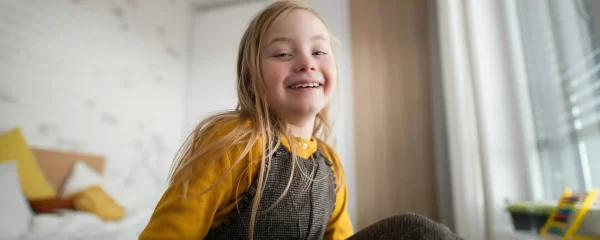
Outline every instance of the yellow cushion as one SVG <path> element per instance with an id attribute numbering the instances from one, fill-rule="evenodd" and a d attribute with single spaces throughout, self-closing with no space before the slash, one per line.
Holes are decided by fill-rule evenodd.
<path id="1" fill-rule="evenodd" d="M 47 180 L 39 166 L 35 157 L 24 138 L 20 129 L 16 128 L 0 136 L 0 162 L 14 160 L 16 161 L 21 185 L 25 195 L 30 200 L 37 200 L 57 197 L 56 196 L 56 191 Z"/>
<path id="2" fill-rule="evenodd" d="M 90 212 L 98 216 L 102 219 L 107 221 L 112 220 L 119 220 L 123 217 L 125 212 L 124 208 L 115 202 L 100 186 L 95 185 L 86 189 L 74 194 L 72 198 L 74 203 L 75 209 L 82 211 Z"/>

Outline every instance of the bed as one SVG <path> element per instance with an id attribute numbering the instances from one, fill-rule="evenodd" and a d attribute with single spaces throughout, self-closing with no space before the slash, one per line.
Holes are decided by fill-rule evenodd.
<path id="1" fill-rule="evenodd" d="M 104 158 L 100 156 L 43 149 L 32 149 L 39 164 L 47 179 L 57 192 L 62 192 L 74 181 L 75 175 L 82 163 L 94 171 L 79 175 L 79 179 L 83 176 L 88 179 L 96 179 L 102 187 L 119 202 L 128 202 L 121 205 L 125 207 L 124 217 L 116 221 L 105 221 L 93 213 L 74 210 L 62 210 L 58 213 L 50 214 L 36 214 L 31 218 L 28 232 L 13 240 L 68 240 L 91 239 L 131 240 L 136 239 L 147 223 L 153 211 L 155 201 L 153 200 L 140 205 L 140 201 L 127 201 L 128 197 L 135 194 L 135 189 L 125 189 L 122 183 L 116 182 L 111 183 L 111 179 L 103 177 L 105 162 Z"/>

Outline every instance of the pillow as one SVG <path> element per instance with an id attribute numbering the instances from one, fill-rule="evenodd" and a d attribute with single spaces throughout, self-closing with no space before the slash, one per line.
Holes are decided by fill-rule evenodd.
<path id="1" fill-rule="evenodd" d="M 72 200 L 73 199 L 53 198 L 52 199 L 36 200 L 30 200 L 29 202 L 33 210 L 37 213 L 59 213 L 61 209 L 62 210 L 69 209 L 74 210 L 74 204 Z"/>
<path id="2" fill-rule="evenodd" d="M 71 171 L 71 174 L 65 182 L 61 196 L 64 198 L 68 198 L 72 195 L 78 192 L 86 189 L 92 186 L 98 185 L 102 185 L 102 178 L 98 172 L 82 161 L 77 161 L 74 165 Z"/>
<path id="3" fill-rule="evenodd" d="M 29 222 L 33 214 L 24 195 L 19 181 L 17 165 L 17 161 L 5 161 L 0 164 L 0 191 L 2 194 L 0 198 L 0 239 L 11 239 L 16 238 L 28 231 Z"/>
<path id="4" fill-rule="evenodd" d="M 111 196 L 128 211 L 135 209 L 141 206 L 143 196 L 142 196 L 135 190 L 139 189 L 127 186 L 124 181 L 119 178 L 113 177 L 105 177 L 101 186 L 105 192 Z"/>
<path id="5" fill-rule="evenodd" d="M 82 211 L 86 211 L 94 214 L 106 221 L 115 220 L 120 220 L 124 216 L 125 212 L 124 208 L 118 204 L 99 186 L 92 186 L 77 193 L 73 197 L 73 201 L 76 209 Z"/>
<path id="6" fill-rule="evenodd" d="M 116 180 L 115 178 L 105 178 L 83 161 L 77 161 L 74 165 L 70 175 L 65 182 L 63 187 L 62 198 L 69 198 L 79 192 L 87 189 L 93 186 L 101 186 L 102 190 L 122 206 L 128 208 L 133 208 L 140 202 L 130 199 L 138 199 L 131 194 L 130 195 L 130 190 L 124 187 L 124 183 Z"/>
<path id="7" fill-rule="evenodd" d="M 12 160 L 15 160 L 22 189 L 28 199 L 43 199 L 56 197 L 56 192 L 45 177 L 36 160 L 35 157 L 27 144 L 19 128 L 16 128 L 1 136 L 0 137 L 0 163 Z"/>

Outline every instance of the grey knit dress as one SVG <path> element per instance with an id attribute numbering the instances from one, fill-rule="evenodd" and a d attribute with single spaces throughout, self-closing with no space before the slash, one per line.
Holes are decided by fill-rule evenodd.
<path id="1" fill-rule="evenodd" d="M 267 165 L 266 184 L 260 203 L 259 211 L 256 217 L 253 238 L 258 239 L 322 239 L 328 222 L 335 207 L 335 181 L 331 163 L 319 149 L 308 159 L 298 157 L 297 161 L 293 161 L 290 151 L 285 146 L 280 146 L 274 154 L 270 165 Z M 253 199 L 257 189 L 258 179 L 255 179 L 251 185 L 249 190 L 242 198 L 233 214 L 216 228 L 210 230 L 205 239 L 248 239 Z M 292 165 L 297 163 L 289 190 L 282 200 L 272 209 L 267 211 L 283 193 L 291 174 Z"/>

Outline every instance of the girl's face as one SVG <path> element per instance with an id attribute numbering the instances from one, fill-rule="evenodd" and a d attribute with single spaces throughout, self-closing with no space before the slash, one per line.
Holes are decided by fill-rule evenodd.
<path id="1" fill-rule="evenodd" d="M 337 71 L 327 28 L 318 17 L 307 11 L 301 10 L 294 10 L 283 16 L 269 28 L 263 40 L 260 59 L 261 71 L 266 87 L 266 92 L 269 106 L 289 121 L 296 121 L 313 120 L 317 113 L 321 111 L 328 103 L 336 83 L 337 77 Z"/>

